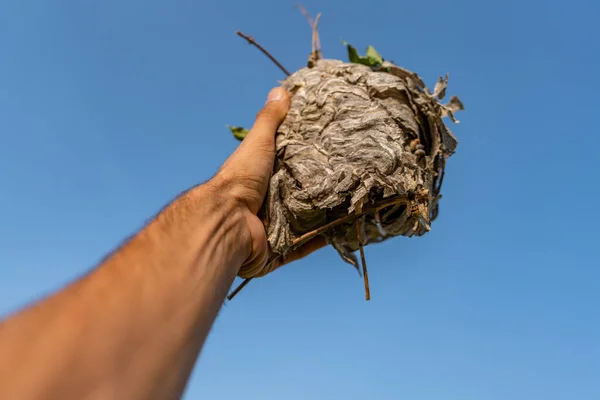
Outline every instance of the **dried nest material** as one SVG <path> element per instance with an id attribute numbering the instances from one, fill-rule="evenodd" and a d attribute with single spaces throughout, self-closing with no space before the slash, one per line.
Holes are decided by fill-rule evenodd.
<path id="1" fill-rule="evenodd" d="M 456 123 L 454 113 L 464 108 L 457 96 L 444 105 L 448 76 L 440 78 L 431 93 L 417 74 L 386 61 L 371 45 L 364 56 L 359 55 L 355 48 L 346 43 L 350 62 L 323 59 L 317 29 L 320 14 L 315 20 L 301 7 L 312 28 L 312 49 L 306 67 L 291 74 L 269 53 L 251 37 L 241 33 L 237 33 L 264 53 L 288 76 L 281 85 L 291 93 L 291 108 L 278 130 L 276 140 L 276 160 L 266 199 L 260 213 L 264 222 L 273 256 L 265 268 L 258 271 L 240 271 L 240 276 L 248 279 L 228 297 L 234 297 L 251 278 L 268 274 L 279 259 L 319 235 L 324 236 L 345 261 L 358 268 L 358 261 L 353 252 L 360 249 L 365 280 L 366 298 L 370 299 L 363 246 L 398 236 L 420 236 L 429 231 L 431 222 L 437 217 L 446 160 L 456 150 L 457 140 L 441 119 L 448 117 Z M 229 127 L 235 137 L 242 140 L 249 131 L 238 127 Z"/>
<path id="2" fill-rule="evenodd" d="M 446 105 L 440 103 L 445 93 L 448 78 L 440 78 L 433 93 L 429 92 L 422 81 L 416 74 L 387 62 L 375 70 L 365 65 L 334 60 L 318 60 L 312 68 L 303 68 L 287 78 L 282 85 L 292 94 L 290 111 L 278 131 L 276 142 L 277 157 L 263 212 L 269 243 L 274 254 L 285 255 L 318 233 L 326 237 L 342 258 L 356 267 L 358 263 L 353 253 L 360 248 L 355 223 L 359 219 L 362 245 L 366 245 L 398 236 L 420 236 L 430 230 L 430 223 L 437 215 L 445 161 L 455 150 L 458 141 L 442 121 L 443 116 L 451 116 L 463 106 L 455 96 Z M 332 224 L 328 230 L 319 229 Z"/>

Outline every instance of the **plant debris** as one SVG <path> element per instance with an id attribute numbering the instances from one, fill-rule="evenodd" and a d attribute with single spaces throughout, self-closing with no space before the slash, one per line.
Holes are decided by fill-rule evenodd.
<path id="1" fill-rule="evenodd" d="M 234 137 L 239 140 L 243 140 L 246 137 L 249 132 L 249 130 L 245 128 L 241 127 L 232 126 L 228 126 Z"/>

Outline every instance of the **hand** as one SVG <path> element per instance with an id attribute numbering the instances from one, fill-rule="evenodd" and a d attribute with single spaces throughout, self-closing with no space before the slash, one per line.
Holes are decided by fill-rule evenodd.
<path id="1" fill-rule="evenodd" d="M 269 182 L 275 159 L 275 137 L 277 129 L 285 117 L 290 106 L 290 98 L 287 92 L 282 88 L 275 88 L 269 94 L 266 105 L 258 114 L 253 127 L 237 149 L 227 160 L 213 179 L 218 186 L 224 188 L 225 195 L 231 197 L 239 206 L 235 208 L 244 215 L 241 219 L 246 226 L 249 242 L 240 244 L 249 248 L 249 255 L 239 271 L 238 275 L 244 278 L 264 276 L 280 266 L 303 257 L 326 245 L 324 237 L 318 237 L 308 242 L 303 246 L 287 255 L 284 259 L 279 259 L 267 268 L 267 262 L 271 256 L 264 226 L 261 220 L 256 215 L 261 207 L 267 192 Z"/>
<path id="2" fill-rule="evenodd" d="M 47 398 L 74 399 L 115 395 L 126 399 L 178 398 L 182 395 L 198 354 L 236 276 L 247 277 L 263 276 L 282 264 L 300 258 L 325 245 L 324 238 L 316 239 L 272 266 L 264 268 L 270 255 L 264 225 L 256 215 L 265 197 L 275 157 L 275 134 L 290 105 L 289 95 L 282 88 L 272 91 L 264 108 L 258 115 L 252 130 L 211 181 L 186 191 L 160 212 L 154 219 L 91 272 L 62 290 L 0 323 L 0 399 Z"/>

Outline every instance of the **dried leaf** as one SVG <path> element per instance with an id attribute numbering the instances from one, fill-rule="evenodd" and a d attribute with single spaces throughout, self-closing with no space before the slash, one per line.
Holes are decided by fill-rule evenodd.
<path id="1" fill-rule="evenodd" d="M 464 106 L 461 100 L 457 96 L 453 96 L 448 103 L 442 105 L 443 112 L 442 116 L 448 116 L 455 123 L 460 123 L 460 121 L 455 118 L 454 113 L 464 110 Z"/>
<path id="2" fill-rule="evenodd" d="M 420 90 L 424 91 L 426 88 L 425 84 L 418 74 L 393 64 L 390 62 L 384 62 L 382 67 L 385 71 L 406 81 L 412 88 L 416 90 Z"/>
<path id="3" fill-rule="evenodd" d="M 464 110 L 464 106 L 462 102 L 457 96 L 453 96 L 450 100 L 445 106 L 451 109 L 452 112 L 455 112 Z"/>
<path id="4" fill-rule="evenodd" d="M 448 75 L 447 73 L 444 79 L 444 77 L 440 77 L 438 78 L 438 82 L 435 84 L 433 96 L 442 101 L 445 96 L 448 82 Z"/>
<path id="5" fill-rule="evenodd" d="M 227 128 L 228 127 L 236 139 L 240 140 L 240 141 L 244 139 L 247 135 L 249 132 L 249 130 L 245 128 L 236 126 L 229 126 L 228 124 Z"/>

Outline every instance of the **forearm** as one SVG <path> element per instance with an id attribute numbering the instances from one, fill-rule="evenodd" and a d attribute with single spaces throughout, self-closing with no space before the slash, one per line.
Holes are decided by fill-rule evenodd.
<path id="1" fill-rule="evenodd" d="M 247 234 L 232 204 L 215 200 L 216 193 L 205 186 L 194 189 L 177 199 L 143 230 L 90 274 L 56 295 L 27 309 L 0 325 L 0 398 L 128 398 L 176 398 L 181 394 L 197 356 L 231 284 L 247 254 L 239 245 Z"/>

